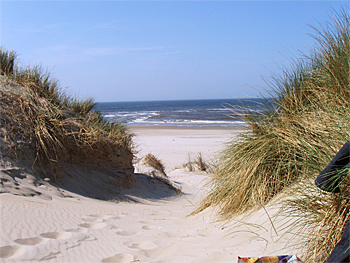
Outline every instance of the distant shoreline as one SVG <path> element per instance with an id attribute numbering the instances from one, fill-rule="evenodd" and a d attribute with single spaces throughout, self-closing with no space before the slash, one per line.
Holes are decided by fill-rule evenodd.
<path id="1" fill-rule="evenodd" d="M 249 130 L 249 127 L 245 126 L 185 126 L 165 125 L 125 125 L 130 131 L 151 130 L 160 130 L 158 131 L 165 130 L 221 130 L 244 131 Z"/>

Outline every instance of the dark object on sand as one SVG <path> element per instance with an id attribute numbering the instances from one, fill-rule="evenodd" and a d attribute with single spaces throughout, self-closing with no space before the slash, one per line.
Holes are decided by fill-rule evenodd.
<path id="1" fill-rule="evenodd" d="M 339 185 L 340 177 L 336 175 L 337 171 L 349 166 L 350 162 L 350 140 L 342 147 L 332 160 L 316 179 L 315 182 L 316 186 L 323 190 L 328 192 L 339 193 L 340 191 Z M 350 262 L 350 221 L 348 221 L 346 225 L 341 239 L 337 244 L 328 258 L 324 263 L 343 263 Z"/>
<path id="2" fill-rule="evenodd" d="M 350 221 L 348 221 L 346 225 L 341 239 L 337 244 L 328 258 L 325 262 L 326 263 L 349 263 L 350 261 Z"/>
<path id="3" fill-rule="evenodd" d="M 350 141 L 343 146 L 331 161 L 315 180 L 315 182 L 316 186 L 325 191 L 329 192 L 338 193 L 340 192 L 339 183 L 340 177 L 335 175 L 337 172 L 350 164 Z"/>

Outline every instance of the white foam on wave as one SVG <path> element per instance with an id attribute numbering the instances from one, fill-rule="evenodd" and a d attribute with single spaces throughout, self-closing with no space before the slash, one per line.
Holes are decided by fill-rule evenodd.
<path id="1" fill-rule="evenodd" d="M 190 108 L 188 109 L 167 110 L 163 111 L 153 110 L 139 111 L 135 110 L 115 112 L 106 112 L 105 118 L 111 121 L 115 121 L 127 124 L 128 125 L 146 125 L 191 126 L 244 126 L 247 124 L 238 117 L 239 119 L 228 118 L 229 114 L 224 114 L 229 110 L 225 108 L 194 109 Z"/>
<path id="2" fill-rule="evenodd" d="M 201 120 L 165 120 L 161 121 L 157 120 L 149 120 L 146 118 L 140 118 L 131 121 L 126 124 L 131 125 L 163 125 L 184 126 L 247 126 L 246 122 L 240 121 L 223 121 Z"/>

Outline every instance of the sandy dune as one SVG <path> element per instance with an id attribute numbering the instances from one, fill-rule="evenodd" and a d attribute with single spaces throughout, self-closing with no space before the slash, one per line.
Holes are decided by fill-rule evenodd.
<path id="1" fill-rule="evenodd" d="M 36 262 L 40 261 L 51 262 L 237 262 L 237 256 L 257 256 L 294 253 L 291 249 L 283 248 L 288 240 L 284 239 L 277 241 L 280 236 L 273 231 L 264 211 L 259 211 L 250 218 L 250 225 L 240 223 L 239 220 L 230 222 L 214 222 L 216 214 L 209 210 L 195 216 L 187 217 L 209 189 L 204 185 L 210 175 L 203 172 L 189 172 L 182 169 L 174 169 L 185 162 L 189 152 L 196 154 L 201 152 L 206 159 L 219 150 L 222 144 L 240 131 L 227 129 L 193 129 L 145 128 L 135 127 L 131 129 L 137 136 L 135 140 L 139 148 L 139 157 L 152 153 L 162 159 L 166 166 L 166 170 L 172 181 L 181 186 L 183 194 L 179 196 L 167 186 L 142 174 L 136 176 L 137 180 L 130 189 L 116 189 L 117 195 L 122 196 L 124 201 L 105 201 L 89 198 L 67 190 L 55 187 L 43 181 L 37 182 L 29 175 L 23 174 L 16 176 L 2 168 L 2 174 L 12 174 L 12 178 L 2 177 L 1 187 L 8 192 L 0 195 L 1 209 L 0 262 Z M 138 172 L 145 168 L 137 167 Z M 260 224 L 259 228 L 253 224 Z"/>

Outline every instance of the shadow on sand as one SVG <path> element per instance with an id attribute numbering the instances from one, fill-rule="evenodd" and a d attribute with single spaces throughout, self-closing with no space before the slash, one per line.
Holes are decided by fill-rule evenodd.
<path id="1" fill-rule="evenodd" d="M 177 195 L 176 191 L 164 183 L 146 174 L 136 173 L 131 177 L 126 178 L 113 172 L 113 169 L 106 168 L 97 170 L 70 164 L 64 168 L 60 177 L 58 178 L 56 183 L 47 183 L 42 177 L 38 175 L 40 167 L 21 167 L 15 166 L 4 168 L 0 166 L 0 193 L 9 193 L 22 196 L 40 196 L 42 197 L 46 195 L 43 186 L 56 196 L 72 198 L 79 198 L 78 195 L 86 197 L 100 200 L 117 202 L 122 201 L 135 202 L 139 203 L 145 201 L 158 201 L 169 198 L 176 197 Z"/>

